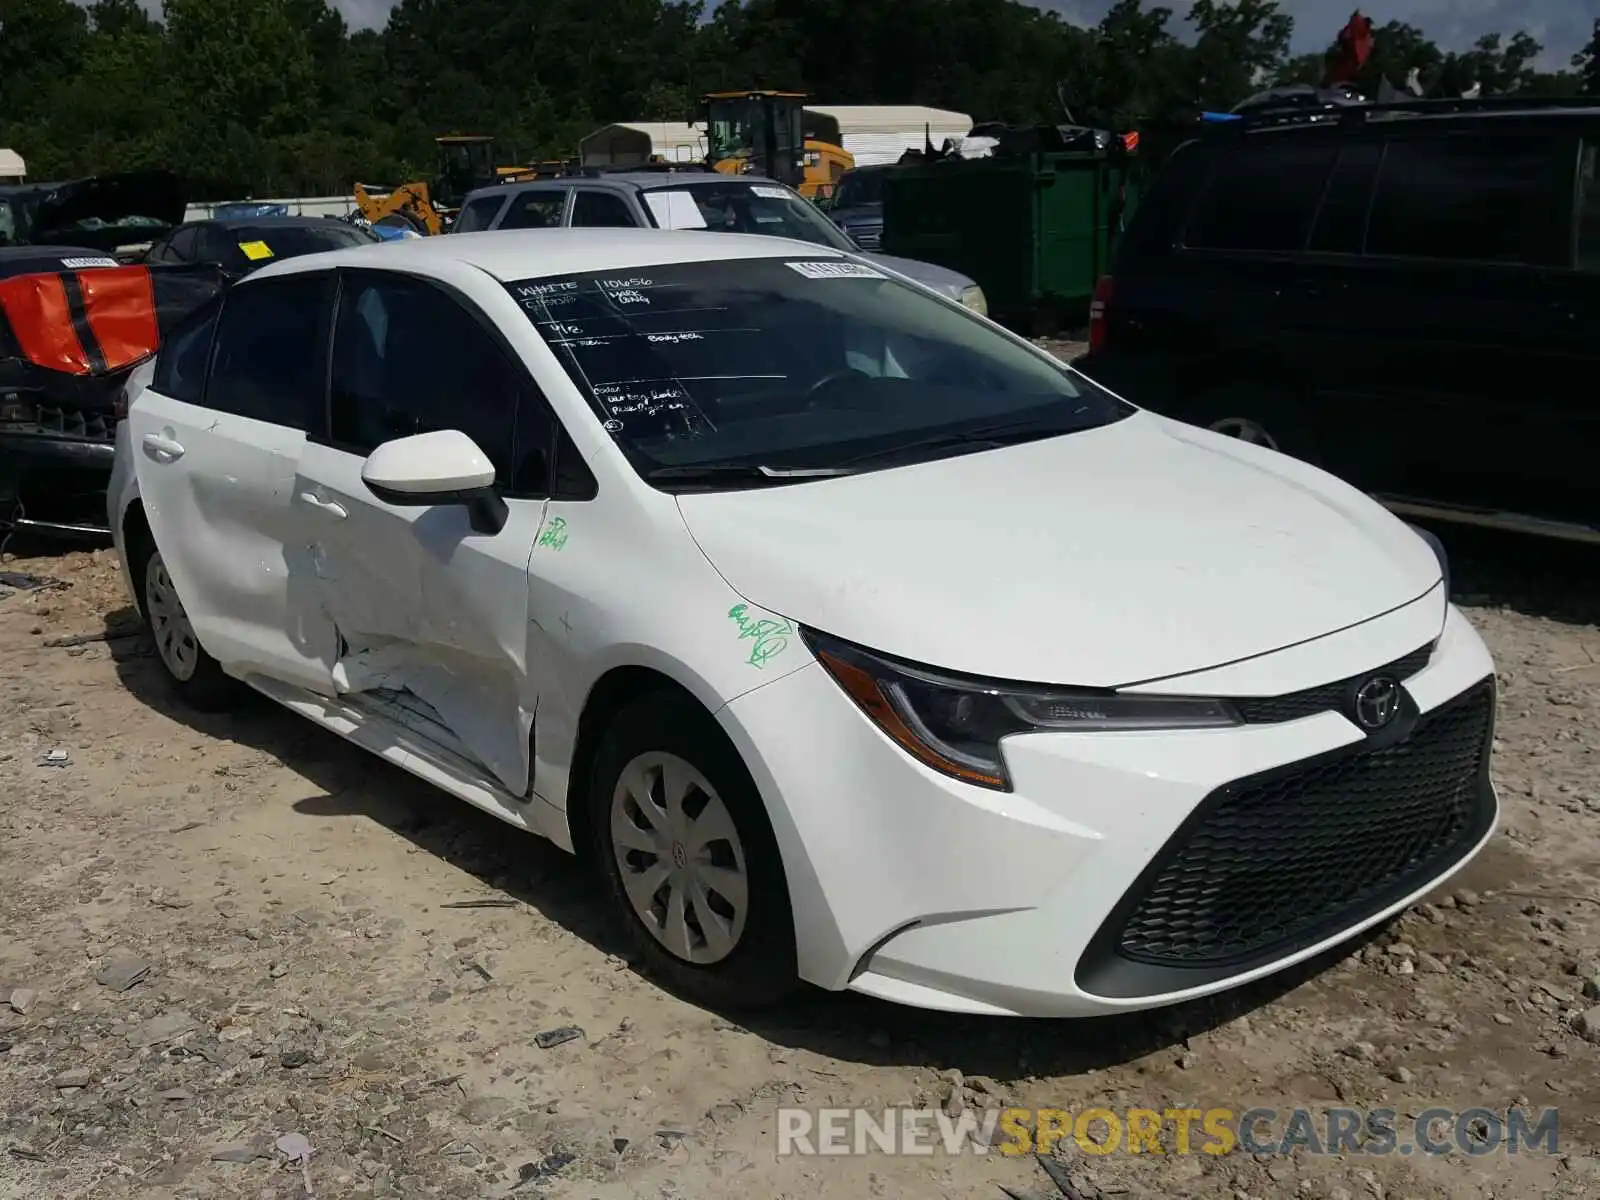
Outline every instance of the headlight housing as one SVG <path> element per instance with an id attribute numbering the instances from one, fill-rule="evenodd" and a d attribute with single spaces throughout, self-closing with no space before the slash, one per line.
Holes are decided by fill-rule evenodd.
<path id="1" fill-rule="evenodd" d="M 1430 531 L 1416 525 L 1408 523 L 1408 527 L 1420 537 L 1432 550 L 1440 566 L 1446 599 L 1449 599 L 1451 592 L 1451 572 L 1448 554 L 1441 540 Z"/>
<path id="2" fill-rule="evenodd" d="M 986 298 L 981 287 L 974 285 L 966 288 L 961 292 L 959 299 L 961 304 L 987 317 L 988 313 Z"/>
<path id="3" fill-rule="evenodd" d="M 1230 703 L 1213 698 L 1127 694 L 1107 690 L 1051 688 L 957 675 L 901 662 L 805 627 L 801 634 L 817 660 L 880 730 L 923 764 L 965 782 L 999 790 L 1011 790 L 999 742 L 1009 735 L 1033 732 L 1140 731 L 1232 727 L 1243 720 Z"/>

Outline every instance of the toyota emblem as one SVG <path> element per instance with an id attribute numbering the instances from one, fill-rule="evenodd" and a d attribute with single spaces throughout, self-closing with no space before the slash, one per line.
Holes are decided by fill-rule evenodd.
<path id="1" fill-rule="evenodd" d="M 1364 682 L 1355 694 L 1354 710 L 1356 721 L 1364 730 L 1373 731 L 1383 728 L 1392 722 L 1399 712 L 1400 707 L 1401 687 L 1396 679 L 1386 676 L 1376 676 Z"/>

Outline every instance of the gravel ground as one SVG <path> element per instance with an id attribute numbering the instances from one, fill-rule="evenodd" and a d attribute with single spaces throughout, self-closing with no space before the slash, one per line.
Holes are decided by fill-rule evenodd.
<path id="1" fill-rule="evenodd" d="M 1496 776 L 1506 810 L 1502 830 L 1479 861 L 1443 893 L 1346 952 L 1241 994 L 1141 1018 L 1093 1023 L 983 1021 L 906 1011 L 852 996 L 812 996 L 745 1024 L 680 1003 L 631 971 L 595 918 L 598 894 L 568 859 L 265 702 L 232 717 L 203 718 L 173 707 L 122 593 L 110 551 L 10 559 L 5 567 L 52 577 L 64 586 L 0 597 L 0 1024 L 0 1198 L 419 1196 L 935 1198 L 1066 1197 L 1573 1197 L 1600 1194 L 1600 1012 L 1584 1019 L 1600 992 L 1596 822 L 1600 820 L 1600 553 L 1443 530 L 1457 559 L 1456 594 L 1495 652 L 1502 688 Z M 1559 1106 L 1562 1153 L 1470 1156 L 1059 1156 L 1063 1188 L 1029 1157 L 776 1158 L 774 1109 L 782 1104 L 1120 1107 L 1385 1106 L 1413 1115 L 1429 1107 Z M 537 1035 L 566 1027 L 583 1031 L 555 1045 Z"/>

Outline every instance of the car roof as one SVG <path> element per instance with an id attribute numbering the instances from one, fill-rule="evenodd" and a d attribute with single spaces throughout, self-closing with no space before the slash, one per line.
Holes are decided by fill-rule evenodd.
<path id="1" fill-rule="evenodd" d="M 603 174 L 562 176 L 504 184 L 493 184 L 472 191 L 463 199 L 463 205 L 486 196 L 517 194 L 528 189 L 579 187 L 607 190 L 636 192 L 680 188 L 699 183 L 735 183 L 784 186 L 780 181 L 760 175 L 744 174 L 733 176 L 707 171 L 677 173 L 653 171 L 609 171 Z"/>
<path id="2" fill-rule="evenodd" d="M 107 251 L 71 245 L 33 244 L 21 244 L 0 246 L 0 263 L 22 259 L 58 257 L 80 257 L 89 256 L 97 258 L 111 257 Z"/>
<path id="3" fill-rule="evenodd" d="M 741 174 L 734 176 L 708 171 L 680 175 L 655 172 L 623 173 L 619 176 L 623 181 L 643 191 L 681 187 L 698 183 L 733 183 L 772 186 L 785 186 L 775 179 L 754 174 Z"/>
<path id="4" fill-rule="evenodd" d="M 1600 103 L 1582 98 L 1552 98 L 1544 103 L 1511 97 L 1494 97 L 1481 101 L 1438 99 L 1306 109 L 1288 107 L 1246 112 L 1237 118 L 1197 129 L 1191 141 L 1211 146 L 1227 146 L 1231 135 L 1264 136 L 1298 134 L 1323 137 L 1428 133 L 1432 129 L 1459 131 L 1463 126 L 1484 132 L 1509 131 L 1518 126 L 1566 125 L 1575 122 L 1587 124 L 1600 116 Z"/>
<path id="5" fill-rule="evenodd" d="M 785 257 L 844 257 L 840 252 L 829 247 L 755 235 L 635 228 L 558 228 L 554 229 L 508 230 L 440 235 L 363 246 L 282 260 L 254 272 L 253 279 L 335 267 L 387 268 L 426 275 L 450 264 L 467 264 L 502 282 L 592 271 L 623 270 L 671 264 Z"/>
<path id="6" fill-rule="evenodd" d="M 255 217 L 241 215 L 235 216 L 198 218 L 184 223 L 186 227 L 204 224 L 213 224 L 225 229 L 240 228 L 288 228 L 311 227 L 320 228 L 333 224 L 345 224 L 325 217 L 293 216 L 259 216 Z"/>

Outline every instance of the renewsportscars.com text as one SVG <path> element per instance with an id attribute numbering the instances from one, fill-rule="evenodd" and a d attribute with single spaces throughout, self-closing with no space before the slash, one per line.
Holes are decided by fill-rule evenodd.
<path id="1" fill-rule="evenodd" d="M 932 1108 L 787 1108 L 778 1109 L 777 1155 L 817 1155 L 1050 1154 L 1065 1140 L 1086 1154 L 1211 1154 L 1414 1155 L 1558 1154 L 1559 1117 L 1556 1109 L 1429 1108 L 1410 1118 L 1386 1108 L 1226 1108 L 1106 1109 L 1005 1108 L 950 1116 Z"/>

